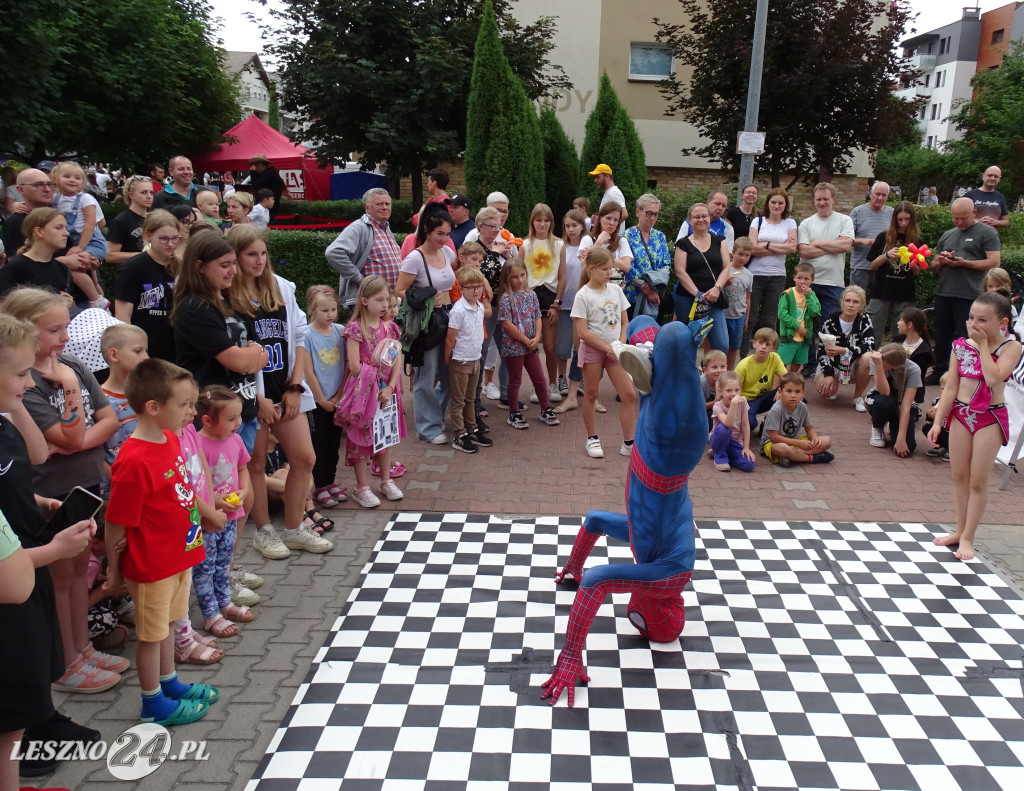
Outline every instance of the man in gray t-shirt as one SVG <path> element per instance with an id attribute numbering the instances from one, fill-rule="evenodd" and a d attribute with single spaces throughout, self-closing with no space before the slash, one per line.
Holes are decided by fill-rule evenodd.
<path id="1" fill-rule="evenodd" d="M 960 198 L 952 203 L 953 220 L 956 227 L 945 232 L 936 246 L 936 254 L 932 259 L 932 272 L 936 275 L 935 302 L 931 325 L 935 338 L 935 365 L 925 384 L 936 384 L 949 367 L 949 359 L 953 341 L 966 334 L 966 323 L 973 300 L 980 294 L 982 282 L 987 271 L 1000 265 L 1000 240 L 997 232 L 990 226 L 977 221 L 974 202 L 967 198 Z"/>
<path id="2" fill-rule="evenodd" d="M 854 227 L 855 235 L 850 260 L 850 284 L 862 287 L 866 292 L 870 292 L 871 274 L 870 263 L 867 259 L 867 254 L 879 233 L 886 231 L 891 223 L 894 208 L 885 204 L 890 192 L 890 186 L 884 181 L 877 181 L 872 185 L 869 195 L 869 201 L 854 208 L 849 215 Z"/>

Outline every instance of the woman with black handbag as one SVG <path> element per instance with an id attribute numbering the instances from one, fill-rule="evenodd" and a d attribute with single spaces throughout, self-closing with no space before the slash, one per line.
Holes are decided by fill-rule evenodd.
<path id="1" fill-rule="evenodd" d="M 727 352 L 729 343 L 724 311 L 728 304 L 728 298 L 723 292 L 723 287 L 729 277 L 730 271 L 728 264 L 731 260 L 724 236 L 709 233 L 710 213 L 706 205 L 698 202 L 689 209 L 688 220 L 693 232 L 690 236 L 677 239 L 674 260 L 674 268 L 678 280 L 675 291 L 675 307 L 677 320 L 687 323 L 694 318 L 712 318 L 714 322 L 708 336 L 712 348 Z"/>
<path id="2" fill-rule="evenodd" d="M 454 223 L 442 204 L 427 204 L 420 216 L 416 234 L 417 246 L 402 262 L 395 290 L 401 299 L 412 286 L 429 287 L 436 291 L 432 316 L 432 322 L 446 321 L 451 306 L 450 290 L 455 283 L 454 264 L 456 257 L 451 248 L 446 245 Z M 443 358 L 443 342 L 431 347 L 424 346 L 422 364 L 414 369 L 413 392 L 417 433 L 422 441 L 440 445 L 449 443 L 443 431 L 443 423 L 450 395 L 448 371 Z"/>

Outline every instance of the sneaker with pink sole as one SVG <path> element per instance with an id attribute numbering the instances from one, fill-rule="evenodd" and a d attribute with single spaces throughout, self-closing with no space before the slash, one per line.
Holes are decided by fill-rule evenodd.
<path id="1" fill-rule="evenodd" d="M 79 694 L 93 694 L 105 691 L 116 685 L 122 679 L 119 674 L 104 670 L 89 662 L 79 655 L 60 678 L 53 682 L 51 686 L 53 690 L 61 692 Z"/>
<path id="2" fill-rule="evenodd" d="M 86 661 L 91 663 L 100 669 L 119 674 L 130 667 L 130 660 L 124 657 L 117 657 L 95 649 L 90 643 L 86 649 L 81 652 Z"/>

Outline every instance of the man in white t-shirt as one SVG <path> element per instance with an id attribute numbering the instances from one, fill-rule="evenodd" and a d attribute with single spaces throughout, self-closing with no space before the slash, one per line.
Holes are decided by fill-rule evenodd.
<path id="1" fill-rule="evenodd" d="M 710 216 L 709 233 L 724 237 L 730 254 L 732 253 L 735 239 L 735 232 L 733 226 L 723 217 L 728 207 L 728 196 L 722 190 L 715 190 L 708 196 L 707 205 Z M 688 220 L 684 220 L 680 228 L 675 240 L 692 236 L 692 229 Z"/>
<path id="2" fill-rule="evenodd" d="M 819 300 L 822 320 L 840 311 L 840 297 L 845 285 L 845 254 L 852 249 L 855 234 L 853 224 L 849 216 L 833 211 L 837 192 L 831 183 L 824 182 L 816 185 L 813 191 L 813 197 L 816 213 L 802 221 L 798 228 L 798 250 L 801 262 L 808 262 L 814 267 L 815 276 L 812 288 Z M 813 367 L 816 359 L 810 359 L 808 365 Z"/>
<path id="3" fill-rule="evenodd" d="M 615 202 L 622 208 L 619 235 L 624 234 L 626 229 L 625 222 L 628 216 L 624 194 L 614 183 L 611 169 L 607 164 L 601 163 L 587 175 L 592 176 L 597 187 L 604 191 L 600 204 L 599 209 L 609 202 Z M 591 218 L 593 223 L 597 223 L 597 212 Z"/>
<path id="4" fill-rule="evenodd" d="M 833 211 L 837 193 L 831 183 L 820 183 L 814 187 L 813 196 L 816 213 L 801 222 L 798 229 L 798 250 L 801 262 L 811 263 L 815 270 L 815 277 L 812 289 L 819 298 L 822 318 L 840 311 L 840 295 L 845 285 L 845 256 L 852 248 L 855 235 L 853 224 L 849 216 Z"/>

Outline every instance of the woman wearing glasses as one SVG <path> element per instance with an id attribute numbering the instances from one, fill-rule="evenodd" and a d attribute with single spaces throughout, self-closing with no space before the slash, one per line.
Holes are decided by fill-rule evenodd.
<path id="1" fill-rule="evenodd" d="M 624 236 L 633 254 L 632 265 L 625 278 L 624 293 L 631 305 L 630 316 L 639 292 L 643 293 L 649 301 L 655 305 L 660 305 L 660 297 L 649 284 L 636 285 L 646 272 L 667 269 L 673 264 L 665 235 L 653 227 L 659 217 L 661 205 L 659 199 L 650 192 L 639 196 L 636 204 L 637 210 L 638 224 L 627 229 Z"/>
<path id="2" fill-rule="evenodd" d="M 149 356 L 171 361 L 177 360 L 173 329 L 168 320 L 173 306 L 173 286 L 177 268 L 174 254 L 182 239 L 182 228 L 178 221 L 168 210 L 157 210 L 148 214 L 141 226 L 145 249 L 120 266 L 117 271 L 114 294 L 114 314 L 117 319 L 141 327 L 149 337 Z"/>

